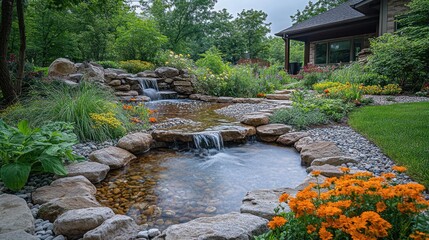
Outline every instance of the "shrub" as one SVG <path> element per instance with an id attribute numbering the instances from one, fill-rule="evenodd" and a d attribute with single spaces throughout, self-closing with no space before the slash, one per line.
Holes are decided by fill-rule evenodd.
<path id="1" fill-rule="evenodd" d="M 306 65 L 295 78 L 299 79 L 303 81 L 303 86 L 310 90 L 312 86 L 317 83 L 328 79 L 331 73 L 335 68 L 334 66 L 330 67 L 321 67 L 313 65 Z"/>
<path id="2" fill-rule="evenodd" d="M 348 82 L 353 84 L 374 85 L 381 85 L 383 86 L 389 83 L 389 79 L 385 76 L 376 73 L 371 71 L 359 63 L 352 63 L 354 64 L 347 65 L 332 72 L 333 73 L 329 76 L 329 80 L 333 82 L 347 83 Z"/>
<path id="3" fill-rule="evenodd" d="M 394 95 L 398 94 L 402 92 L 402 88 L 397 84 L 389 84 L 385 86 L 384 85 L 382 92 L 380 92 L 384 95 Z"/>
<path id="4" fill-rule="evenodd" d="M 63 165 L 63 161 L 66 159 L 73 161 L 78 157 L 72 153 L 72 146 L 77 142 L 77 138 L 73 131 L 72 124 L 59 122 L 46 124 L 43 127 L 34 129 L 30 128 L 27 121 L 19 121 L 17 128 L 9 126 L 0 119 L 0 178 L 9 189 L 16 191 L 22 188 L 26 183 L 31 171 L 51 173 L 62 176 L 67 174 L 66 170 Z"/>
<path id="5" fill-rule="evenodd" d="M 99 62 L 95 62 L 100 65 L 104 68 L 113 68 L 117 69 L 120 68 L 120 64 L 118 62 L 114 61 L 97 61 Z"/>
<path id="6" fill-rule="evenodd" d="M 187 69 L 189 70 L 194 68 L 195 64 L 192 59 L 189 59 L 190 55 L 177 54 L 172 51 L 160 51 L 157 55 L 155 62 L 157 66 L 166 66 L 176 68 L 180 70 L 183 69 Z"/>
<path id="7" fill-rule="evenodd" d="M 119 63 L 119 67 L 125 70 L 130 73 L 134 73 L 134 74 L 148 70 L 154 70 L 155 68 L 154 64 L 153 64 L 149 62 L 137 60 L 129 60 L 127 61 L 120 61 Z"/>
<path id="8" fill-rule="evenodd" d="M 361 99 L 363 94 L 362 86 L 359 84 L 355 84 L 345 83 L 347 84 L 342 84 L 338 86 L 329 88 L 324 90 L 324 93 L 325 91 L 327 97 L 341 99 L 346 102 L 354 102 L 358 103 Z"/>
<path id="9" fill-rule="evenodd" d="M 275 123 L 287 124 L 293 126 L 297 129 L 304 129 L 310 126 L 314 125 L 318 125 L 327 124 L 329 121 L 328 117 L 323 113 L 318 110 L 312 111 L 305 111 L 299 108 L 292 108 L 288 109 L 282 109 L 274 112 L 274 113 L 270 118 L 270 122 Z"/>
<path id="10" fill-rule="evenodd" d="M 363 90 L 365 94 L 374 95 L 380 95 L 382 92 L 383 88 L 379 85 L 373 85 L 371 86 L 363 86 Z"/>
<path id="11" fill-rule="evenodd" d="M 280 206 L 274 210 L 277 216 L 267 224 L 271 230 L 267 233 L 255 238 L 259 240 L 271 239 L 355 239 L 429 239 L 428 216 L 423 212 L 429 208 L 429 203 L 424 197 L 423 193 L 425 186 L 415 183 L 410 183 L 397 185 L 391 181 L 396 175 L 392 173 L 385 173 L 379 178 L 368 172 L 364 172 L 353 174 L 348 174 L 349 168 L 341 168 L 345 175 L 338 178 L 334 177 L 326 179 L 323 183 L 313 183 L 301 191 L 297 193 L 295 198 L 285 193 L 279 197 Z M 286 213 L 284 207 L 285 202 L 289 205 L 291 212 Z M 321 172 L 315 171 L 311 174 L 317 179 Z M 404 171 L 402 167 L 393 167 L 399 171 Z"/>
<path id="12" fill-rule="evenodd" d="M 50 121 L 60 121 L 74 124 L 74 131 L 81 141 L 103 141 L 116 138 L 123 136 L 126 132 L 131 130 L 145 127 L 144 124 L 147 123 L 147 119 L 142 118 L 142 124 L 132 124 L 130 121 L 130 114 L 115 102 L 115 97 L 110 89 L 104 88 L 94 84 L 86 83 L 81 83 L 78 87 L 73 87 L 57 82 L 50 85 L 42 85 L 33 91 L 32 95 L 22 102 L 7 109 L 1 115 L 6 122 L 11 123 L 24 119 L 28 120 L 31 126 L 40 126 Z M 120 125 L 116 124 L 120 121 Z"/>
<path id="13" fill-rule="evenodd" d="M 215 74 L 221 74 L 227 71 L 229 67 L 228 64 L 224 63 L 222 59 L 222 54 L 217 48 L 213 47 L 202 54 L 200 59 L 196 61 L 196 66 L 209 69 Z"/>

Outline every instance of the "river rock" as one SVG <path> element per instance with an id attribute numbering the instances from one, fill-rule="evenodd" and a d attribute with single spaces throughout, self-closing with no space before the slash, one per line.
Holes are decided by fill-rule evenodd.
<path id="1" fill-rule="evenodd" d="M 252 126 L 257 127 L 263 125 L 267 125 L 269 122 L 269 117 L 265 114 L 250 114 L 248 115 L 244 115 L 241 120 L 241 123 Z"/>
<path id="2" fill-rule="evenodd" d="M 170 67 L 160 67 L 155 70 L 155 73 L 159 76 L 163 78 L 171 78 L 179 75 L 180 73 L 178 69 Z"/>
<path id="3" fill-rule="evenodd" d="M 136 156 L 124 149 L 112 146 L 107 148 L 101 149 L 93 152 L 89 155 L 89 159 L 92 161 L 107 165 L 112 169 L 116 169 L 121 168 L 128 164 L 132 160 L 136 159 Z"/>
<path id="4" fill-rule="evenodd" d="M 138 226 L 133 219 L 127 216 L 121 215 L 115 215 L 115 216 L 104 221 L 101 225 L 94 229 L 84 234 L 83 240 L 126 240 L 135 239 L 137 236 L 139 231 Z"/>
<path id="5" fill-rule="evenodd" d="M 281 188 L 283 189 L 259 190 L 255 190 L 247 193 L 243 200 L 242 199 L 242 204 L 240 208 L 240 213 L 247 213 L 264 218 L 270 220 L 276 215 L 274 210 L 279 204 L 279 198 L 283 193 L 287 193 L 294 197 L 297 191 L 293 189 L 287 188 Z M 289 207 L 285 203 L 285 211 L 288 212 L 290 211 Z"/>
<path id="6" fill-rule="evenodd" d="M 93 208 L 89 208 L 70 210 L 61 215 L 55 220 L 54 225 L 54 231 L 56 235 L 63 235 L 67 237 L 67 239 L 77 239 L 82 238 L 85 233 L 100 226 L 104 221 L 114 216 L 115 215 L 111 209 L 106 207 L 97 207 Z"/>
<path id="7" fill-rule="evenodd" d="M 301 164 L 305 166 L 307 166 L 311 165 L 312 161 L 316 159 L 328 157 L 338 156 L 342 155 L 342 153 L 340 149 L 334 144 L 336 143 L 323 141 L 321 142 L 317 142 L 306 145 L 301 149 Z"/>
<path id="8" fill-rule="evenodd" d="M 219 97 L 218 99 L 218 103 L 232 103 L 233 99 L 233 97 Z"/>
<path id="9" fill-rule="evenodd" d="M 77 70 L 74 63 L 67 59 L 63 58 L 58 58 L 49 66 L 48 75 L 49 78 L 57 78 L 66 77 L 71 74 L 76 73 Z"/>
<path id="10" fill-rule="evenodd" d="M 280 136 L 289 132 L 292 128 L 291 126 L 282 124 L 267 124 L 269 125 L 265 125 L 257 127 L 257 134 L 260 139 L 265 142 L 275 142 L 278 138 Z"/>
<path id="11" fill-rule="evenodd" d="M 107 174 L 110 170 L 110 166 L 96 162 L 85 161 L 87 162 L 83 162 L 71 164 L 66 166 L 66 169 L 68 173 L 68 177 L 78 176 L 81 175 L 87 178 L 90 182 L 95 183 L 101 182 L 105 178 Z"/>
<path id="12" fill-rule="evenodd" d="M 309 134 L 305 132 L 291 132 L 293 133 L 288 133 L 280 136 L 277 140 L 277 143 L 279 143 L 283 145 L 290 146 L 294 145 L 296 142 L 305 137 L 309 136 Z"/>
<path id="13" fill-rule="evenodd" d="M 109 82 L 108 85 L 114 87 L 121 86 L 122 83 L 121 80 L 113 80 Z"/>
<path id="14" fill-rule="evenodd" d="M 314 142 L 314 140 L 310 137 L 303 137 L 294 144 L 295 149 L 300 152 L 304 146 L 305 146 Z"/>
<path id="15" fill-rule="evenodd" d="M 14 195 L 8 194 L 0 194 L 0 233 L 5 233 L 17 231 L 21 230 L 33 234 L 34 232 L 34 219 L 32 214 L 25 200 L 21 198 Z"/>
<path id="16" fill-rule="evenodd" d="M 354 158 L 349 156 L 335 156 L 331 157 L 328 157 L 324 158 L 316 159 L 311 163 L 311 166 L 321 166 L 327 164 L 334 166 L 339 166 L 343 164 L 351 163 L 355 163 L 359 162 Z"/>
<path id="17" fill-rule="evenodd" d="M 138 154 L 143 153 L 149 150 L 153 140 L 152 136 L 149 134 L 141 132 L 137 132 L 137 133 L 130 134 L 125 136 L 120 139 L 117 145 L 117 147 L 124 149 L 134 154 Z"/>
<path id="18" fill-rule="evenodd" d="M 32 194 L 32 200 L 34 204 L 43 204 L 57 198 L 69 197 L 84 196 L 94 197 L 94 195 L 96 192 L 96 188 L 89 180 L 82 176 L 71 177 L 61 178 L 56 180 L 52 182 L 50 186 L 46 186 L 36 189 Z"/>
<path id="19" fill-rule="evenodd" d="M 338 166 L 334 166 L 327 164 L 320 166 L 309 166 L 311 167 L 307 168 L 307 172 L 311 173 L 313 171 L 320 171 L 322 176 L 328 177 L 340 177 L 344 175 L 344 171 L 343 173 Z M 357 173 L 359 171 L 353 170 L 351 170 L 350 173 L 351 174 Z"/>
<path id="20" fill-rule="evenodd" d="M 181 132 L 177 131 L 156 130 L 152 132 L 152 136 L 155 141 L 160 142 L 169 142 L 169 143 L 178 141 L 183 142 L 191 142 L 193 141 L 193 137 L 192 134 L 186 133 Z"/>
<path id="21" fill-rule="evenodd" d="M 39 238 L 26 232 L 22 230 L 18 230 L 20 231 L 7 232 L 7 233 L 0 234 L 0 239 L 7 240 L 39 240 Z"/>
<path id="22" fill-rule="evenodd" d="M 41 206 L 38 212 L 39 217 L 45 220 L 49 220 L 50 222 L 54 222 L 57 218 L 68 210 L 79 209 L 94 207 L 101 207 L 101 205 L 96 201 L 95 197 L 87 196 L 77 196 L 75 197 L 68 197 L 52 199 L 52 200 L 42 205 Z"/>
<path id="23" fill-rule="evenodd" d="M 234 240 L 249 240 L 256 236 L 268 231 L 267 224 L 267 220 L 250 214 L 230 213 L 227 214 L 210 217 L 199 218 L 186 223 L 169 226 L 160 236 L 154 239 L 177 240 L 207 240 L 211 239 Z"/>
<path id="24" fill-rule="evenodd" d="M 105 81 L 104 75 L 104 71 L 103 67 L 94 65 L 95 64 L 88 63 L 84 63 L 83 65 L 84 67 L 82 80 L 84 81 L 93 82 L 104 83 Z"/>

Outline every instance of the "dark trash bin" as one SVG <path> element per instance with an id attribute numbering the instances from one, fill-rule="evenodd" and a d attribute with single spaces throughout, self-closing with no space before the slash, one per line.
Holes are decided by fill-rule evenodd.
<path id="1" fill-rule="evenodd" d="M 294 75 L 298 74 L 300 70 L 301 66 L 300 68 L 300 63 L 296 62 L 291 62 L 293 63 L 289 63 L 289 72 L 287 73 Z"/>

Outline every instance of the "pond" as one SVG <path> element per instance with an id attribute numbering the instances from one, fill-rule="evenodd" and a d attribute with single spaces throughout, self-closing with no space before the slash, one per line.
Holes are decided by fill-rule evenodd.
<path id="1" fill-rule="evenodd" d="M 139 158 L 123 169 L 111 171 L 106 179 L 98 185 L 97 198 L 99 202 L 113 209 L 116 213 L 129 215 L 135 219 L 138 224 L 143 224 L 163 230 L 170 225 L 185 222 L 200 217 L 212 216 L 235 211 L 239 211 L 242 199 L 248 191 L 259 189 L 268 189 L 286 187 L 296 187 L 308 175 L 300 163 L 300 155 L 293 149 L 256 142 L 253 142 L 233 147 L 228 147 L 221 150 L 208 150 L 174 151 L 169 149 L 153 150 Z"/>

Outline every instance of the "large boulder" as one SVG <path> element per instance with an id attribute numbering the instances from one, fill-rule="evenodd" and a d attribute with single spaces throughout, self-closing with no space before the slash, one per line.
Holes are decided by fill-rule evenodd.
<path id="1" fill-rule="evenodd" d="M 66 166 L 66 169 L 69 177 L 77 176 L 81 175 L 85 177 L 90 181 L 93 183 L 97 183 L 103 181 L 110 169 L 111 168 L 107 165 L 95 162 L 85 161 L 87 162 L 74 163 Z"/>
<path id="2" fill-rule="evenodd" d="M 291 126 L 282 124 L 270 124 L 266 125 L 260 126 L 256 128 L 257 132 L 257 135 L 262 141 L 267 142 L 275 142 L 278 138 L 280 136 L 289 132 L 292 128 Z"/>
<path id="3" fill-rule="evenodd" d="M 32 194 L 32 200 L 34 204 L 43 204 L 57 198 L 69 197 L 84 196 L 94 197 L 94 195 L 96 192 L 96 188 L 89 180 L 82 176 L 71 177 L 61 178 L 56 180 L 52 182 L 50 186 L 46 186 L 36 189 Z"/>
<path id="4" fill-rule="evenodd" d="M 154 239 L 175 240 L 207 240 L 211 239 L 234 240 L 249 240 L 256 236 L 268 231 L 267 226 L 268 220 L 250 214 L 231 213 L 227 214 L 211 217 L 199 218 L 186 223 L 169 226 L 160 236 Z"/>
<path id="5" fill-rule="evenodd" d="M 71 74 L 76 73 L 77 70 L 74 63 L 67 59 L 63 58 L 58 58 L 49 66 L 48 75 L 49 78 L 62 78 L 66 77 Z"/>
<path id="6" fill-rule="evenodd" d="M 193 137 L 192 134 L 180 132 L 181 131 L 177 131 L 169 130 L 171 131 L 161 130 L 156 130 L 152 132 L 152 136 L 155 141 L 160 142 L 167 142 L 169 143 L 178 141 L 181 142 L 191 142 L 193 141 Z"/>
<path id="7" fill-rule="evenodd" d="M 293 133 L 288 133 L 280 136 L 277 140 L 277 143 L 279 143 L 283 145 L 290 146 L 294 145 L 296 142 L 305 137 L 309 136 L 309 134 L 305 132 L 291 132 Z"/>
<path id="8" fill-rule="evenodd" d="M 116 169 L 121 168 L 128 164 L 132 160 L 136 159 L 136 156 L 124 149 L 112 146 L 107 148 L 101 149 L 93 152 L 89 155 L 89 159 L 92 161 L 107 165 L 112 169 Z"/>
<path id="9" fill-rule="evenodd" d="M 311 164 L 311 166 L 321 166 L 327 164 L 335 166 L 339 166 L 343 164 L 351 163 L 355 163 L 359 162 L 354 158 L 349 156 L 335 156 L 331 157 L 327 157 L 325 158 L 315 159 Z"/>
<path id="10" fill-rule="evenodd" d="M 134 154 L 138 154 L 143 153 L 149 150 L 152 143 L 153 139 L 151 135 L 146 133 L 139 132 L 137 133 L 130 134 L 125 136 L 120 139 L 117 145 L 117 147 L 124 149 Z"/>
<path id="11" fill-rule="evenodd" d="M 159 77 L 166 78 L 172 78 L 179 75 L 180 73 L 178 69 L 170 67 L 160 67 L 155 70 L 155 72 Z"/>
<path id="12" fill-rule="evenodd" d="M 105 82 L 104 71 L 103 67 L 94 65 L 95 64 L 87 63 L 83 63 L 84 67 L 82 80 L 84 81 L 93 82 L 103 83 Z"/>
<path id="13" fill-rule="evenodd" d="M 7 232 L 7 233 L 0 234 L 0 239 L 7 240 L 39 240 L 39 238 L 26 232 L 22 230 L 18 230 L 20 231 Z"/>
<path id="14" fill-rule="evenodd" d="M 250 114 L 248 115 L 244 115 L 241 120 L 241 123 L 252 126 L 257 127 L 263 125 L 267 125 L 269 122 L 269 118 L 268 114 Z"/>
<path id="15" fill-rule="evenodd" d="M 57 218 L 54 223 L 54 233 L 57 235 L 63 235 L 72 240 L 82 238 L 85 233 L 100 226 L 103 222 L 115 215 L 111 209 L 106 207 L 97 207 L 93 208 L 88 208 L 82 209 L 70 210 L 66 212 Z"/>
<path id="16" fill-rule="evenodd" d="M 34 228 L 34 219 L 32 214 L 25 200 L 21 198 L 14 195 L 8 194 L 0 194 L 0 233 L 6 233 L 21 230 L 33 234 L 35 229 Z"/>
<path id="17" fill-rule="evenodd" d="M 245 197 L 242 201 L 242 204 L 240 210 L 241 213 L 247 213 L 264 218 L 270 220 L 276 215 L 274 210 L 279 204 L 279 198 L 283 193 L 287 193 L 294 197 L 297 191 L 293 189 L 287 188 L 283 188 L 281 189 L 259 190 L 255 190 L 247 193 Z M 284 203 L 285 210 L 286 212 L 290 211 L 289 207 Z"/>
<path id="18" fill-rule="evenodd" d="M 94 229 L 84 234 L 83 240 L 126 240 L 135 239 L 137 236 L 139 231 L 138 226 L 133 219 L 127 216 L 121 215 L 115 215 L 115 216 L 104 221 L 101 225 Z"/>
<path id="19" fill-rule="evenodd" d="M 54 222 L 57 218 L 68 210 L 79 209 L 94 207 L 101 207 L 101 205 L 97 202 L 95 198 L 90 196 L 77 196 L 75 197 L 71 197 L 57 198 L 50 201 L 42 205 L 41 206 L 38 212 L 39 217 L 45 220 L 49 220 L 50 222 Z"/>
<path id="20" fill-rule="evenodd" d="M 324 141 L 320 142 L 317 142 L 306 145 L 301 149 L 301 164 L 305 166 L 310 166 L 313 160 L 321 158 L 329 157 L 338 156 L 342 155 L 342 151 L 337 147 L 335 143 L 331 142 Z"/>

